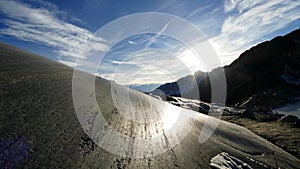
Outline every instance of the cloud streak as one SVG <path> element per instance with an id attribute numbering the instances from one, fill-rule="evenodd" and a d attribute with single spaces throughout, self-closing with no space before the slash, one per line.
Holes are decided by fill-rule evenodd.
<path id="1" fill-rule="evenodd" d="M 73 67 L 76 65 L 75 61 L 78 57 L 80 63 L 76 68 L 105 77 L 109 79 L 114 79 L 122 84 L 141 84 L 162 83 L 174 80 L 198 70 L 206 71 L 213 68 L 205 68 L 192 52 L 174 39 L 163 36 L 163 33 L 170 27 L 169 22 L 163 25 L 158 32 L 134 36 L 124 40 L 109 50 L 109 36 L 106 40 L 95 36 L 90 31 L 71 22 L 77 20 L 75 23 L 82 22 L 75 18 L 66 18 L 67 13 L 60 11 L 56 5 L 42 0 L 28 0 L 31 4 L 14 0 L 0 0 L 0 12 L 8 17 L 1 20 L 4 27 L 0 28 L 0 34 L 11 36 L 24 41 L 29 41 L 51 47 L 58 54 L 57 61 Z M 237 58 L 243 51 L 261 41 L 265 36 L 284 28 L 300 17 L 300 1 L 296 0 L 287 1 L 285 0 L 267 1 L 263 0 L 250 1 L 238 0 L 226 0 L 224 4 L 212 3 L 197 7 L 197 5 L 190 6 L 186 6 L 188 3 L 169 4 L 162 12 L 172 13 L 172 11 L 179 16 L 183 16 L 202 30 L 207 36 L 219 55 L 223 65 L 229 64 Z M 89 53 L 108 52 L 100 66 L 101 72 L 95 72 L 91 68 L 98 66 L 97 60 L 94 55 L 85 57 L 82 53 Z M 185 36 L 189 36 L 188 29 L 182 28 L 177 28 L 177 33 L 187 32 Z M 159 68 L 164 72 L 154 71 L 148 71 L 149 67 L 155 68 Z M 204 39 L 201 39 L 194 44 L 199 44 Z M 167 78 L 166 74 L 172 75 L 172 78 Z M 138 71 L 141 75 L 135 75 Z M 137 24 L 136 26 L 145 26 Z M 87 41 L 89 45 L 85 45 Z"/>
<path id="2" fill-rule="evenodd" d="M 229 16 L 224 20 L 220 34 L 210 40 L 221 57 L 221 60 L 226 64 L 230 63 L 236 59 L 240 53 L 244 51 L 248 48 L 257 43 L 259 39 L 261 40 L 264 36 L 281 29 L 285 27 L 292 22 L 300 18 L 300 1 L 289 1 L 283 0 L 269 1 L 261 0 L 253 1 L 231 0 L 225 1 L 224 10 Z"/>
<path id="3" fill-rule="evenodd" d="M 162 83 L 174 81 L 188 74 L 192 74 L 199 69 L 193 67 L 194 62 L 191 64 L 190 58 L 193 58 L 193 53 L 189 52 L 179 52 L 173 54 L 169 52 L 164 50 L 151 48 L 139 51 L 126 56 L 119 61 L 107 59 L 99 65 L 98 75 L 108 79 L 113 79 L 120 84 L 125 85 L 135 84 L 136 85 L 158 83 Z M 108 71 L 107 67 L 113 68 Z M 183 56 L 178 56 L 181 54 Z"/>
<path id="4" fill-rule="evenodd" d="M 167 28 L 169 24 L 169 23 L 170 22 L 166 23 L 162 29 L 158 32 L 157 32 L 155 36 L 151 37 L 147 44 L 146 43 L 146 48 L 149 48 L 152 44 L 156 42 L 157 40 L 161 35 Z"/>
<path id="5" fill-rule="evenodd" d="M 8 19 L 3 20 L 3 24 L 7 27 L 0 29 L 0 34 L 12 36 L 17 38 L 21 40 L 40 43 L 54 48 L 56 53 L 60 56 L 74 57 L 78 58 L 85 58 L 81 54 L 88 51 L 93 50 L 104 51 L 108 49 L 105 43 L 105 40 L 95 36 L 88 30 L 75 25 L 70 23 L 65 22 L 62 18 L 59 17 L 59 14 L 64 12 L 58 10 L 56 6 L 50 3 L 44 1 L 38 0 L 33 0 L 42 6 L 39 8 L 35 8 L 27 4 L 11 0 L 0 0 L 0 11 L 8 17 Z M 85 44 L 88 39 L 91 45 L 86 46 Z"/>

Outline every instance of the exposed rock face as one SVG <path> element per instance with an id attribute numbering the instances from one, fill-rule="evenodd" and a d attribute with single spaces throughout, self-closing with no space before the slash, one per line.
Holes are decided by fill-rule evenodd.
<path id="1" fill-rule="evenodd" d="M 270 41 L 264 42 L 242 53 L 238 59 L 228 66 L 224 66 L 224 70 L 226 75 L 227 89 L 227 105 L 232 105 L 250 108 L 265 108 L 263 109 L 275 108 L 296 100 L 300 95 L 300 28 L 282 37 L 277 37 Z M 210 102 L 211 92 L 210 82 L 209 78 L 218 78 L 220 72 L 220 68 L 217 68 L 208 73 L 209 77 L 207 77 L 207 73 L 196 72 L 194 76 L 198 84 L 201 100 L 206 102 Z M 167 91 L 174 86 L 176 86 L 176 82 L 177 82 L 186 78 L 183 78 L 175 82 L 163 85 L 158 88 L 163 91 L 168 95 L 183 96 L 183 93 L 175 92 L 176 88 L 173 88 L 172 93 Z M 184 94 L 184 96 L 191 96 L 188 94 Z"/>
<path id="2" fill-rule="evenodd" d="M 300 71 L 300 29 L 299 29 L 283 37 L 278 37 L 272 40 L 256 46 L 245 52 L 234 62 L 229 66 L 225 68 L 228 87 L 228 104 L 236 104 L 248 107 L 261 107 L 266 108 L 277 107 L 293 100 L 300 95 L 299 85 L 292 84 L 281 76 L 289 75 L 295 78 L 300 77 L 296 74 Z M 287 67 L 291 68 L 295 74 L 288 72 Z"/>
<path id="3" fill-rule="evenodd" d="M 193 75 L 189 75 L 182 78 L 181 78 L 175 82 L 167 83 L 163 85 L 162 85 L 152 92 L 153 93 L 157 93 L 159 90 L 164 92 L 164 94 L 171 96 L 181 96 L 181 94 L 186 94 L 190 91 L 193 90 L 193 87 L 198 87 L 194 85 L 196 85 L 202 80 L 203 80 L 207 73 L 206 73 L 199 71 Z"/>
<path id="4" fill-rule="evenodd" d="M 295 116 L 292 115 L 288 115 L 283 117 L 282 116 L 281 121 L 288 123 L 294 123 L 298 122 L 299 119 Z"/>

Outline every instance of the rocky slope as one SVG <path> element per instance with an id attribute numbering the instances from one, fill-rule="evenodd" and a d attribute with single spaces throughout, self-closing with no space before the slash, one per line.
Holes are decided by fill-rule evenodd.
<path id="1" fill-rule="evenodd" d="M 227 84 L 227 105 L 251 108 L 267 109 L 279 107 L 291 102 L 295 101 L 299 98 L 300 94 L 300 28 L 284 36 L 277 37 L 270 41 L 264 42 L 242 53 L 238 59 L 228 66 L 224 66 Z M 198 84 L 201 100 L 206 102 L 210 102 L 210 83 L 209 79 L 213 77 L 218 79 L 220 67 L 208 73 L 198 72 L 197 71 L 193 77 L 189 76 L 183 78 L 178 81 L 160 86 L 158 89 L 168 95 L 175 96 L 179 96 L 183 95 L 188 96 L 192 96 L 192 94 L 186 94 L 190 91 L 180 91 L 175 87 L 178 82 L 189 77 L 190 78 L 195 78 Z M 198 80 L 203 76 L 202 80 Z M 157 91 L 153 91 L 154 94 Z"/>

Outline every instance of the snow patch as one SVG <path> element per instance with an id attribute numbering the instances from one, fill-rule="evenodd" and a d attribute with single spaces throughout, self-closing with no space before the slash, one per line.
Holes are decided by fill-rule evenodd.
<path id="1" fill-rule="evenodd" d="M 170 101 L 170 103 L 181 107 L 187 109 L 193 110 L 194 111 L 199 112 L 199 111 L 203 113 L 204 112 L 208 113 L 209 109 L 210 111 L 211 105 L 208 104 L 200 101 L 198 100 L 182 98 L 183 97 L 173 97 L 171 98 L 175 101 Z"/>
<path id="2" fill-rule="evenodd" d="M 235 157 L 232 156 L 225 152 L 223 152 L 219 154 L 212 158 L 210 162 L 210 166 L 211 166 L 217 169 L 252 169 L 248 164 Z"/>
<path id="3" fill-rule="evenodd" d="M 253 159 L 249 157 L 246 158 L 253 162 L 262 166 L 266 168 L 270 168 L 268 166 L 264 164 Z M 279 167 L 279 169 L 280 169 L 280 168 Z"/>

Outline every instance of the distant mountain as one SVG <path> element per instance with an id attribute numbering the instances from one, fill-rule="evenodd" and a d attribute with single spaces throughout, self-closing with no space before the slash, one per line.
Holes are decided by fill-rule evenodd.
<path id="1" fill-rule="evenodd" d="M 193 89 L 195 86 L 192 85 L 197 83 L 194 82 L 200 83 L 203 79 L 205 79 L 206 78 L 208 73 L 198 71 L 193 75 L 189 75 L 182 78 L 181 78 L 175 82 L 167 83 L 160 86 L 156 89 L 156 91 L 154 89 L 154 93 L 157 92 L 157 90 L 159 90 L 163 91 L 166 95 L 173 96 L 181 96 L 182 93 L 186 93 Z"/>
<path id="2" fill-rule="evenodd" d="M 153 91 L 153 90 L 161 85 L 162 84 L 144 84 L 140 85 L 129 85 L 130 88 L 133 89 L 144 92 L 149 92 Z"/>
<path id="3" fill-rule="evenodd" d="M 286 104 L 297 100 L 300 96 L 300 28 L 284 36 L 280 36 L 273 39 L 273 40 L 264 42 L 242 53 L 238 59 L 228 66 L 224 67 L 227 85 L 227 105 L 231 105 L 252 108 L 264 108 L 266 109 L 279 107 Z M 162 85 L 152 92 L 155 93 L 158 91 L 163 92 L 167 95 L 176 96 L 181 96 L 192 99 L 194 91 L 178 90 L 179 89 L 177 84 L 182 83 L 180 84 L 187 83 L 183 88 L 188 88 L 189 84 L 188 82 L 191 78 L 197 81 L 198 87 L 202 101 L 210 102 L 211 90 L 209 77 L 219 78 L 220 68 L 217 68 L 208 73 L 204 73 L 200 71 L 196 72 L 193 76 L 187 76 L 175 82 Z"/>

